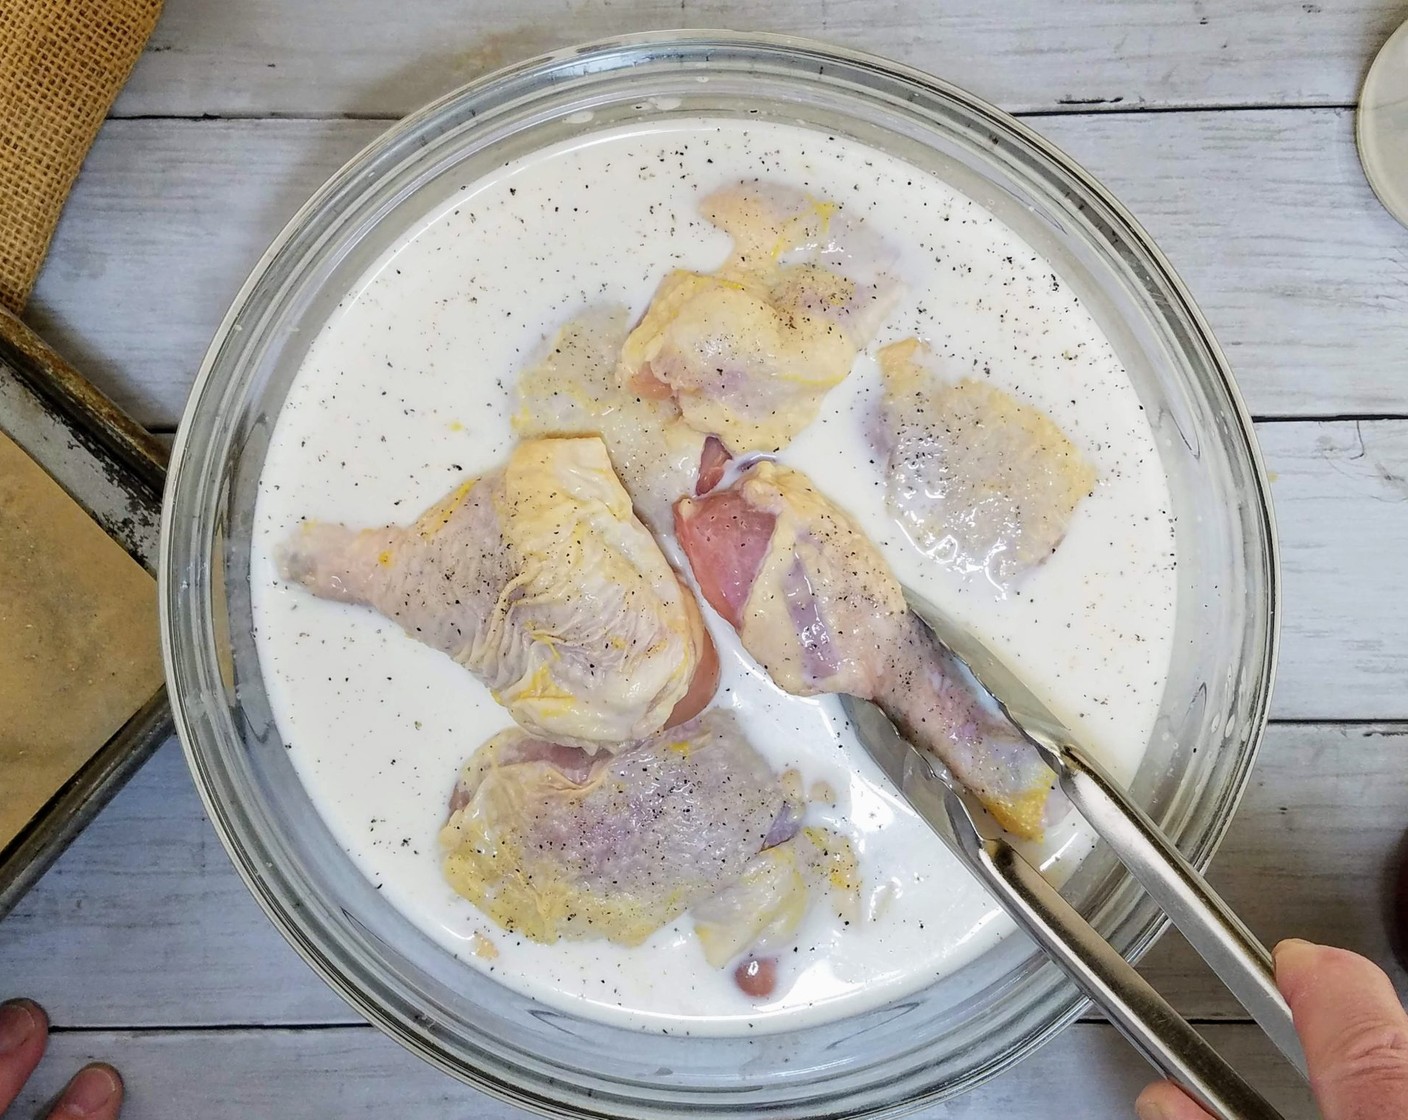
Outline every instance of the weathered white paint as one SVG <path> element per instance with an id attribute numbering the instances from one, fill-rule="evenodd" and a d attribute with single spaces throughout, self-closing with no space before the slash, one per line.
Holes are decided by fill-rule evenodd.
<path id="1" fill-rule="evenodd" d="M 1003 0 L 775 0 L 401 0 L 391 18 L 382 0 L 167 0 L 161 22 L 116 109 L 119 114 L 400 114 L 488 71 L 548 50 L 632 32 L 688 27 L 783 32 L 879 53 L 944 77 L 1010 109 L 1068 110 L 1092 103 L 1107 107 L 1351 103 L 1371 53 L 1405 15 L 1400 0 L 1077 0 L 1060 4 Z"/>
<path id="2" fill-rule="evenodd" d="M 1408 544 L 1408 420 L 1258 424 L 1258 436 L 1270 475 L 1282 549 L 1282 645 L 1280 671 L 1271 713 L 1277 718 L 1408 718 L 1408 595 L 1404 591 L 1405 549 Z"/>

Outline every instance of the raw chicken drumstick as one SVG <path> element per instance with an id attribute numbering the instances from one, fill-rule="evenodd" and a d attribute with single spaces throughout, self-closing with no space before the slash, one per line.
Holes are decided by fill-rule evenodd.
<path id="1" fill-rule="evenodd" d="M 698 499 L 682 499 L 676 507 L 677 533 L 705 599 L 737 630 L 746 649 L 784 690 L 796 695 L 845 693 L 876 702 L 912 742 L 933 752 L 1009 831 L 1026 836 L 1039 836 L 1054 777 L 1020 733 L 966 685 L 953 658 L 907 608 L 901 587 L 874 544 L 800 473 L 767 461 L 754 464 L 731 486 Z"/>
<path id="2" fill-rule="evenodd" d="M 340 525 L 305 521 L 277 556 L 282 576 L 321 597 L 370 606 L 400 624 L 408 635 L 449 655 L 481 679 L 523 728 L 550 741 L 607 752 L 694 716 L 707 704 L 717 685 L 718 660 L 695 602 L 633 511 L 599 438 L 527 440 L 517 446 L 504 467 L 462 485 L 410 525 L 356 530 Z"/>

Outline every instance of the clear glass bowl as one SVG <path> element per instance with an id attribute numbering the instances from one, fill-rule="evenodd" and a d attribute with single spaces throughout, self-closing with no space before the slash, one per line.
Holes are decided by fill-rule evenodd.
<path id="1" fill-rule="evenodd" d="M 1060 973 L 1018 936 L 910 999 L 832 1024 L 756 1038 L 683 1038 L 633 1033 L 562 1014 L 514 993 L 440 949 L 383 900 L 333 840 L 304 793 L 268 711 L 252 637 L 248 561 L 256 489 L 273 423 L 311 339 L 363 270 L 452 187 L 534 149 L 626 122 L 701 115 L 774 119 L 851 137 L 933 172 L 998 215 L 1051 261 L 1096 317 L 1123 359 L 1152 421 L 1175 503 L 1180 580 L 1175 653 L 1155 737 L 1133 791 L 1197 866 L 1207 864 L 1238 804 L 1262 732 L 1274 663 L 1277 583 L 1271 511 L 1253 434 L 1222 354 L 1170 266 L 1126 211 L 1081 168 L 1009 116 L 934 78 L 869 56 L 797 39 L 709 32 L 642 35 L 561 52 L 490 76 L 405 119 L 344 167 L 304 206 L 259 263 L 215 337 L 198 378 L 173 452 L 164 521 L 160 600 L 169 686 L 181 738 L 211 819 L 252 892 L 293 946 L 356 1008 L 419 1056 L 486 1091 L 544 1113 L 639 1117 L 749 1113 L 809 1117 L 890 1114 L 960 1092 L 1012 1065 L 1074 1020 L 1084 1004 Z M 1154 941 L 1164 923 L 1140 889 L 1107 854 L 1096 851 L 1063 890 L 1120 952 L 1135 959 Z"/>

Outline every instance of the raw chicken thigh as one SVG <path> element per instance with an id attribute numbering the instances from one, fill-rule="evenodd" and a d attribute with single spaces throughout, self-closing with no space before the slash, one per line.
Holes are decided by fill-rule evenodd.
<path id="1" fill-rule="evenodd" d="M 938 375 L 929 349 L 914 338 L 882 348 L 878 356 L 885 384 L 880 427 L 880 448 L 887 457 L 887 501 L 890 511 L 919 549 L 960 571 L 984 571 L 1000 587 L 1045 560 L 1062 541 L 1077 505 L 1095 486 L 1096 472 L 1050 418 L 983 382 L 965 379 L 949 384 Z"/>
<path id="2" fill-rule="evenodd" d="M 830 829 L 812 826 L 801 828 L 792 839 L 766 847 L 749 861 L 737 880 L 692 909 L 694 928 L 709 964 L 721 968 L 746 953 L 755 958 L 777 951 L 793 939 L 814 898 L 829 897 L 838 916 L 845 922 L 859 921 L 861 881 L 858 859 L 848 839 Z"/>
<path id="3" fill-rule="evenodd" d="M 751 466 L 733 485 L 696 500 L 684 499 L 677 505 L 677 532 L 704 597 L 737 630 L 746 649 L 784 690 L 797 695 L 846 693 L 876 702 L 912 742 L 933 752 L 975 794 L 1003 827 L 1023 836 L 1039 836 L 1054 777 L 1033 748 L 1010 723 L 968 687 L 954 659 L 907 608 L 901 587 L 877 549 L 844 514 L 797 472 L 767 461 Z"/>
<path id="4" fill-rule="evenodd" d="M 677 497 L 712 487 L 726 457 L 718 443 L 683 422 L 678 405 L 669 397 L 647 397 L 617 384 L 616 366 L 627 332 L 625 308 L 603 308 L 570 321 L 559 331 L 543 360 L 520 375 L 517 387 L 518 406 L 512 420 L 515 433 L 521 437 L 597 434 L 605 441 L 614 468 L 642 520 L 659 534 L 670 531 L 673 504 Z M 701 475 L 701 464 L 717 468 Z"/>
<path id="5" fill-rule="evenodd" d="M 716 192 L 701 203 L 704 217 L 733 238 L 733 254 L 715 274 L 675 271 L 664 279 L 644 317 L 625 342 L 620 358 L 620 382 L 641 395 L 675 399 L 685 423 L 702 433 L 717 436 L 729 454 L 776 451 L 787 444 L 816 417 L 823 395 L 848 375 L 859 350 L 869 341 L 900 289 L 890 270 L 894 251 L 833 204 L 778 184 L 745 183 Z"/>
<path id="6" fill-rule="evenodd" d="M 515 730 L 502 733 L 483 746 L 466 764 L 451 801 L 452 814 L 441 835 L 448 882 L 503 928 L 543 942 L 600 937 L 631 946 L 740 877 L 766 844 L 794 832 L 797 824 L 775 775 L 742 735 L 731 712 L 715 710 L 610 757 L 546 743 Z"/>
<path id="7" fill-rule="evenodd" d="M 529 440 L 517 445 L 504 467 L 465 483 L 411 524 L 360 530 L 318 522 L 303 522 L 277 556 L 282 576 L 321 597 L 370 606 L 400 624 L 408 635 L 451 656 L 485 682 L 522 728 L 554 742 L 607 752 L 694 716 L 706 705 L 717 683 L 718 661 L 696 604 L 633 511 L 599 438 Z"/>

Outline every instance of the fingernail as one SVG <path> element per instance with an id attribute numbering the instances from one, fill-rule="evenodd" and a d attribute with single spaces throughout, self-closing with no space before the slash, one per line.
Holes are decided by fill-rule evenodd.
<path id="1" fill-rule="evenodd" d="M 1135 1108 L 1138 1120 L 1174 1120 L 1172 1114 L 1156 1099 L 1150 1100 L 1142 1097 L 1136 1101 Z"/>
<path id="2" fill-rule="evenodd" d="M 0 1005 L 0 1055 L 9 1054 L 23 1046 L 40 1026 L 39 1020 L 31 1003 L 23 1000 L 13 1000 Z"/>
<path id="3" fill-rule="evenodd" d="M 1279 963 L 1283 954 L 1293 954 L 1317 947 L 1313 943 L 1299 938 L 1284 939 L 1277 943 L 1272 950 L 1273 960 Z"/>
<path id="4" fill-rule="evenodd" d="M 72 1079 L 61 1096 L 56 1111 L 60 1115 L 87 1117 L 99 1112 L 121 1088 L 121 1080 L 113 1068 L 99 1064 L 94 1064 L 84 1068 Z"/>

